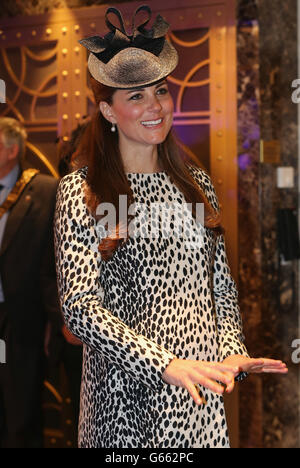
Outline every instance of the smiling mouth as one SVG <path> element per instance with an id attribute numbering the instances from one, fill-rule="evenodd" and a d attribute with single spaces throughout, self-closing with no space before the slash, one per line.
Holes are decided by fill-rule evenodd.
<path id="1" fill-rule="evenodd" d="M 161 124 L 163 121 L 162 117 L 161 119 L 153 120 L 149 121 L 145 121 L 141 122 L 142 125 L 146 127 L 154 127 Z"/>

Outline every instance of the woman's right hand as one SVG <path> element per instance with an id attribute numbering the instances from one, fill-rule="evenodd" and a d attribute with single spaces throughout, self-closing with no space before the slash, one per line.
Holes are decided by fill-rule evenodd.
<path id="1" fill-rule="evenodd" d="M 226 388 L 226 393 L 232 392 L 234 387 L 234 378 L 238 371 L 238 368 L 232 366 L 224 365 L 221 363 L 192 360 L 174 359 L 166 368 L 162 376 L 163 379 L 166 383 L 180 387 L 186 388 L 197 405 L 201 405 L 203 401 L 196 388 L 195 385 L 198 384 L 218 394 L 223 394 L 224 388 L 219 382 L 221 382 Z"/>

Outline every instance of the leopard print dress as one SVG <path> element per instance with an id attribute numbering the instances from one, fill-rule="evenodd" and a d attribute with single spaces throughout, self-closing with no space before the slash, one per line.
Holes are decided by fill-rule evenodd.
<path id="1" fill-rule="evenodd" d="M 54 230 L 58 285 L 62 310 L 68 329 L 84 343 L 83 373 L 81 391 L 81 405 L 79 429 L 79 446 L 87 448 L 189 448 L 228 447 L 229 443 L 223 397 L 203 388 L 199 388 L 207 404 L 198 407 L 185 389 L 167 384 L 162 380 L 162 373 L 174 357 L 207 361 L 221 361 L 231 354 L 248 354 L 244 345 L 236 288 L 227 263 L 223 235 L 216 238 L 211 231 L 189 215 L 183 196 L 165 172 L 151 173 L 128 173 L 127 176 L 137 204 L 136 227 L 143 229 L 149 208 L 156 206 L 182 205 L 183 209 L 177 211 L 176 219 L 188 220 L 186 233 L 193 228 L 197 234 L 192 243 L 188 237 L 172 235 L 175 218 L 164 217 L 157 236 L 139 235 L 129 237 L 107 262 L 102 261 L 97 247 L 104 233 L 86 207 L 83 189 L 87 171 L 86 166 L 64 177 L 58 188 Z M 217 198 L 209 176 L 200 169 L 193 167 L 191 173 L 214 207 L 218 208 Z"/>

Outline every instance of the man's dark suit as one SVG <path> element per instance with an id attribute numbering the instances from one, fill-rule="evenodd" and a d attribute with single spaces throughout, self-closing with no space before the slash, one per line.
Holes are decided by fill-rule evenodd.
<path id="1" fill-rule="evenodd" d="M 31 180 L 10 212 L 6 225 L 0 251 L 0 271 L 5 301 L 0 306 L 0 338 L 6 341 L 6 364 L 0 364 L 0 446 L 19 447 L 38 447 L 42 445 L 41 401 L 44 364 L 43 349 L 44 345 L 45 325 L 48 320 L 57 322 L 59 315 L 53 244 L 53 220 L 56 192 L 58 181 L 49 176 L 38 174 Z"/>

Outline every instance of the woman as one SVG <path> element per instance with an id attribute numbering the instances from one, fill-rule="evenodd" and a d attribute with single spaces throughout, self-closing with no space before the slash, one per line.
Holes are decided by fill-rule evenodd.
<path id="1" fill-rule="evenodd" d="M 173 103 L 169 93 L 166 78 L 178 64 L 176 50 L 164 39 L 169 25 L 158 15 L 151 30 L 145 29 L 152 11 L 144 5 L 138 9 L 134 17 L 132 36 L 127 36 L 119 10 L 109 7 L 105 19 L 111 31 L 104 39 L 96 36 L 81 41 L 91 52 L 88 63 L 98 112 L 87 129 L 81 145 L 81 168 L 62 179 L 58 190 L 55 229 L 58 282 L 62 307 L 68 328 L 84 343 L 84 355 L 79 442 L 80 447 L 225 447 L 229 445 L 222 393 L 232 391 L 236 380 L 242 378 L 245 372 L 287 372 L 282 361 L 249 358 L 243 341 L 236 289 L 227 263 L 215 191 L 207 174 L 196 166 L 183 161 L 178 153 L 171 134 Z M 158 228 L 157 218 L 148 222 L 153 206 L 167 206 L 182 207 Z M 107 227 L 103 206 L 116 208 L 116 224 L 112 230 Z M 119 195 L 125 195 L 130 222 L 123 218 Z M 149 14 L 148 20 L 136 28 L 134 22 L 140 10 Z M 183 235 L 175 235 L 175 223 L 188 222 Z M 196 204 L 204 204 L 204 221 L 199 223 Z M 111 12 L 119 18 L 120 28 L 116 28 L 107 18 Z M 132 214 L 132 205 L 138 208 Z M 186 207 L 193 202 L 191 210 Z"/>

